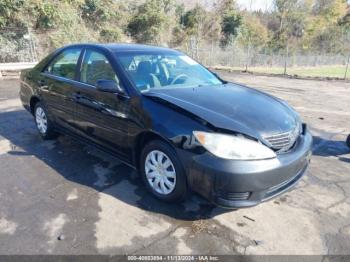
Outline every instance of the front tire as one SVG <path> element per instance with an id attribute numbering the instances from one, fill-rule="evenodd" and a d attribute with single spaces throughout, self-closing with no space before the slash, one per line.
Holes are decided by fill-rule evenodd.
<path id="1" fill-rule="evenodd" d="M 185 172 L 183 167 L 177 156 L 175 151 L 171 146 L 164 142 L 159 140 L 154 140 L 147 144 L 142 151 L 140 161 L 140 173 L 147 188 L 154 196 L 163 201 L 170 202 L 176 202 L 184 200 L 188 192 Z"/>
<path id="2" fill-rule="evenodd" d="M 350 148 L 350 134 L 349 134 L 346 141 L 347 146 Z"/>
<path id="3" fill-rule="evenodd" d="M 35 105 L 34 112 L 34 117 L 37 128 L 41 137 L 45 140 L 53 139 L 57 137 L 57 132 L 55 132 L 53 124 L 48 117 L 47 111 L 43 105 L 41 105 L 43 104 L 39 102 Z"/>

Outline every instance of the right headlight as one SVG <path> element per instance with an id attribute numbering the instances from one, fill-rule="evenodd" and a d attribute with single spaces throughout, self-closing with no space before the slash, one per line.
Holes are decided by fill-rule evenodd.
<path id="1" fill-rule="evenodd" d="M 197 131 L 192 132 L 200 144 L 210 152 L 216 156 L 222 158 L 226 159 L 245 160 L 255 160 L 275 158 L 276 156 L 275 152 L 261 143 L 239 136 L 205 132 Z"/>

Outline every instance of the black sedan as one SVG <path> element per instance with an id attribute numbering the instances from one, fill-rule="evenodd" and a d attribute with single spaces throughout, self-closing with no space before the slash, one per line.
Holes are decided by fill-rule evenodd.
<path id="1" fill-rule="evenodd" d="M 138 170 L 147 187 L 157 198 L 167 201 L 182 201 L 191 189 L 218 205 L 229 208 L 239 208 L 252 206 L 281 194 L 292 187 L 303 176 L 310 160 L 312 137 L 296 112 L 282 100 L 248 87 L 225 81 L 183 53 L 169 49 L 149 46 L 128 44 L 77 44 L 58 49 L 44 59 L 33 69 L 22 72 L 20 96 L 24 107 L 33 114 L 40 135 L 45 139 L 55 138 L 59 133 L 67 134 L 115 155 L 126 164 Z"/>

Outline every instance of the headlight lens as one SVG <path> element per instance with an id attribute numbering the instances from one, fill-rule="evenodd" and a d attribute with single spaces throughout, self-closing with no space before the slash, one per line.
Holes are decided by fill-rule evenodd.
<path id="1" fill-rule="evenodd" d="M 247 160 L 252 160 L 267 159 L 276 157 L 275 152 L 261 143 L 248 139 L 241 136 L 228 135 L 224 134 L 210 133 L 198 131 L 192 132 L 200 144 L 210 152 L 216 156 L 222 158 L 226 159 Z"/>

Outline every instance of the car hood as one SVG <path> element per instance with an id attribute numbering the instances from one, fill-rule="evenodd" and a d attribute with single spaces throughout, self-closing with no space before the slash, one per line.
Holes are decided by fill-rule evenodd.
<path id="1" fill-rule="evenodd" d="M 286 104 L 280 100 L 274 97 L 254 89 L 233 83 L 227 84 L 201 87 L 187 88 L 175 88 L 153 89 L 147 92 L 143 93 L 143 95 L 163 100 L 191 113 L 206 121 L 217 128 L 245 134 L 259 139 L 265 136 L 289 131 L 295 128 L 297 124 L 297 114 Z"/>

